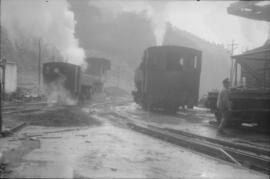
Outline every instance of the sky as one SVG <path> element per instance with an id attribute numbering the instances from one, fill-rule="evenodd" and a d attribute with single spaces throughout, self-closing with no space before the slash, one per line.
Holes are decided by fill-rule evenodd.
<path id="1" fill-rule="evenodd" d="M 232 3 L 237 1 L 161 1 L 153 1 L 139 0 L 121 1 L 115 0 L 111 1 L 105 0 L 90 0 L 89 4 L 105 9 L 112 12 L 115 15 L 125 12 L 133 12 L 140 13 L 145 12 L 152 22 L 153 29 L 157 40 L 157 44 L 161 44 L 163 35 L 165 34 L 165 25 L 167 21 L 177 28 L 187 31 L 208 41 L 220 44 L 224 44 L 227 48 L 233 41 L 238 44 L 237 48 L 234 52 L 239 53 L 245 50 L 254 48 L 263 45 L 268 36 L 269 27 L 269 23 L 262 21 L 257 21 L 236 16 L 227 13 L 227 8 Z"/>
<path id="2" fill-rule="evenodd" d="M 244 49 L 248 48 L 251 49 L 262 45 L 266 40 L 268 36 L 269 23 L 261 21 L 257 21 L 236 16 L 227 13 L 227 6 L 236 1 L 227 1 L 215 2 L 208 1 L 204 2 L 173 2 L 168 5 L 169 16 L 168 19 L 171 23 L 180 28 L 186 30 L 199 36 L 206 40 L 218 43 L 222 43 L 226 46 L 233 41 L 238 44 L 238 48 L 236 52 L 241 52 L 243 47 Z"/>

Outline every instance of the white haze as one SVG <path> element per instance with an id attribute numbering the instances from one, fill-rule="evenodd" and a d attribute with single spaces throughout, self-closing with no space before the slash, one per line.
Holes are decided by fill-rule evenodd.
<path id="1" fill-rule="evenodd" d="M 20 41 L 20 38 L 24 37 L 31 38 L 36 38 L 41 39 L 43 43 L 47 43 L 57 48 L 63 57 L 65 61 L 74 64 L 80 65 L 84 65 L 85 53 L 83 49 L 79 47 L 78 40 L 74 37 L 76 23 L 74 18 L 74 14 L 69 8 L 69 3 L 65 0 L 2 0 L 2 14 L 3 26 L 7 29 L 9 37 L 12 41 Z"/>
<path id="2" fill-rule="evenodd" d="M 243 18 L 227 14 L 227 7 L 236 1 L 167 1 L 122 1 L 108 1 L 102 0 L 100 1 L 89 1 L 89 4 L 100 8 L 117 15 L 123 12 L 131 12 L 140 13 L 144 12 L 151 21 L 157 44 L 158 45 L 162 44 L 164 35 L 166 30 L 166 23 L 168 22 L 180 29 L 187 31 L 204 39 L 210 42 L 227 45 L 233 40 L 239 45 L 235 52 L 239 53 L 244 49 L 249 48 L 249 49 L 257 47 L 261 45 L 266 41 L 268 33 L 268 23 L 261 21 L 257 21 Z"/>

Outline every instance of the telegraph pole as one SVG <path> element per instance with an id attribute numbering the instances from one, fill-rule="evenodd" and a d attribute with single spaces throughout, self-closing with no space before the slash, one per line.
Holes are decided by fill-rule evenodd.
<path id="1" fill-rule="evenodd" d="M 0 82 L 0 133 L 2 133 L 2 79 Z M 1 34 L 2 36 L 2 32 L 1 29 L 2 31 L 2 27 L 1 24 L 2 26 L 1 13 L 2 13 L 1 6 L 1 0 L 0 1 L 0 60 L 2 60 L 2 38 Z"/>
<path id="2" fill-rule="evenodd" d="M 40 85 L 41 77 L 40 79 L 41 71 L 41 41 L 39 38 L 38 43 L 38 95 L 40 95 Z"/>

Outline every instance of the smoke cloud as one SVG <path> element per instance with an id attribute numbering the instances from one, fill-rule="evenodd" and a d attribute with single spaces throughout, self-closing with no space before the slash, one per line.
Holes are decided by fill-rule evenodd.
<path id="1" fill-rule="evenodd" d="M 79 47 L 78 40 L 74 37 L 76 23 L 73 12 L 69 10 L 69 3 L 65 0 L 21 0 L 2 0 L 2 4 L 3 26 L 7 29 L 9 37 L 12 41 L 19 41 L 22 37 L 31 38 L 35 38 L 39 39 L 44 43 L 46 43 L 57 48 L 65 61 L 70 63 L 80 65 L 84 65 L 85 53 L 83 49 Z"/>
<path id="2" fill-rule="evenodd" d="M 91 5 L 112 13 L 115 17 L 123 13 L 127 12 L 144 13 L 151 22 L 151 24 L 156 40 L 156 44 L 158 45 L 162 45 L 164 36 L 166 31 L 166 25 L 168 17 L 168 9 L 167 7 L 168 3 L 164 1 L 135 1 L 129 2 L 123 1 L 119 0 L 121 1 L 89 1 L 89 5 Z"/>

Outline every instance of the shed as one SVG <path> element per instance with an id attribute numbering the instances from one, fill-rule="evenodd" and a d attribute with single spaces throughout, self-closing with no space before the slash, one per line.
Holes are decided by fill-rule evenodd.
<path id="1" fill-rule="evenodd" d="M 17 69 L 17 65 L 16 63 L 11 61 L 7 61 L 6 63 L 5 74 L 5 93 L 11 93 L 16 91 L 17 89 L 17 76 L 18 74 Z M 0 77 L 1 81 L 2 79 L 3 72 L 1 68 L 0 76 L 1 78 Z"/>
<path id="2" fill-rule="evenodd" d="M 235 59 L 234 72 L 234 81 L 236 85 L 237 83 L 237 79 L 239 79 L 239 77 L 241 82 L 243 77 L 244 77 L 246 82 L 245 86 L 249 88 L 270 88 L 270 45 L 269 40 L 266 44 L 258 48 L 253 49 L 246 52 L 242 54 L 233 56 L 233 59 Z M 241 68 L 239 69 L 240 71 L 240 78 L 238 75 L 237 70 L 237 64 L 239 64 Z"/>

